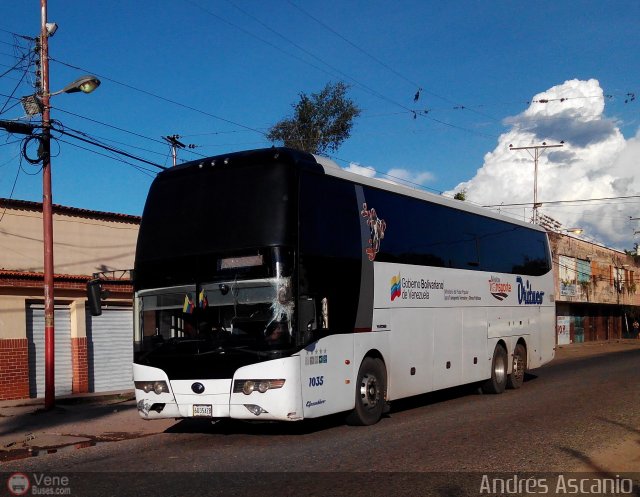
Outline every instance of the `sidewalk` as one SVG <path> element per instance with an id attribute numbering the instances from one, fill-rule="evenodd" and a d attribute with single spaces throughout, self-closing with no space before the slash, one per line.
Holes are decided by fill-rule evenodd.
<path id="1" fill-rule="evenodd" d="M 61 450 L 94 446 L 99 443 L 112 442 L 142 437 L 163 432 L 178 421 L 173 419 L 146 421 L 139 417 L 133 391 L 104 395 L 75 396 L 57 399 L 55 409 L 44 411 L 44 399 L 28 399 L 9 401 L 0 401 L 0 462 L 34 456 L 45 451 L 51 453 Z"/>
<path id="2" fill-rule="evenodd" d="M 162 433 L 178 422 L 173 419 L 146 421 L 139 417 L 133 391 L 127 391 L 101 395 L 89 394 L 56 399 L 56 407 L 50 411 L 44 411 L 44 399 L 28 399 L 9 401 L 0 401 L 0 462 L 34 456 L 43 452 L 53 452 L 93 446 L 99 443 L 120 441 Z M 591 342 L 558 346 L 555 361 L 569 361 L 585 357 L 636 349 L 640 349 L 640 339 L 624 339 L 607 342 Z"/>

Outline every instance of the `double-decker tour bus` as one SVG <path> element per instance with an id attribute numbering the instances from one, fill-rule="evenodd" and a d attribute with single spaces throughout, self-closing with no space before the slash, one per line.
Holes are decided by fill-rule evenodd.
<path id="1" fill-rule="evenodd" d="M 347 411 L 349 423 L 367 425 L 377 422 L 389 401 L 435 390 L 478 382 L 486 392 L 497 393 L 523 385 L 524 373 L 554 358 L 554 290 L 549 243 L 544 229 L 459 201 L 347 172 L 328 159 L 283 147 L 233 153 L 191 162 L 161 172 L 152 183 L 141 221 L 135 261 L 135 341 L 134 385 L 139 413 L 144 419 L 196 417 L 294 421 Z"/>

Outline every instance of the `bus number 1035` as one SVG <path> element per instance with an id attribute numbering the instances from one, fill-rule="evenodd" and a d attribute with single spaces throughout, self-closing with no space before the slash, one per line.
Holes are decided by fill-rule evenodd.
<path id="1" fill-rule="evenodd" d="M 314 377 L 310 377 L 309 380 L 309 387 L 315 387 L 322 386 L 324 381 L 324 376 L 318 376 Z"/>

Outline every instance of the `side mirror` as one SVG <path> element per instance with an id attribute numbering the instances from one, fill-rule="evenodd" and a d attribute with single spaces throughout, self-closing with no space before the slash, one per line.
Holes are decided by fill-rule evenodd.
<path id="1" fill-rule="evenodd" d="M 103 292 L 101 286 L 100 279 L 94 279 L 87 282 L 87 297 L 89 305 L 90 314 L 93 316 L 100 316 L 102 313 L 102 305 L 101 300 L 103 296 Z"/>
<path id="2" fill-rule="evenodd" d="M 316 319 L 316 311 L 315 302 L 312 298 L 306 297 L 301 297 L 298 302 L 298 329 L 303 333 L 311 332 L 317 328 Z"/>

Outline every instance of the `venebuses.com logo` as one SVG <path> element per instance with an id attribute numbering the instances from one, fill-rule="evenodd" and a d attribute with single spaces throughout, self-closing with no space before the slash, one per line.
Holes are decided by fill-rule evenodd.
<path id="1" fill-rule="evenodd" d="M 11 496 L 38 495 L 71 495 L 70 480 L 68 476 L 53 476 L 40 473 L 29 476 L 23 473 L 12 473 L 7 480 L 7 488 Z"/>
<path id="2" fill-rule="evenodd" d="M 14 473 L 8 478 L 7 483 L 7 487 L 11 495 L 18 496 L 22 496 L 27 494 L 31 486 L 28 476 L 22 473 Z"/>

